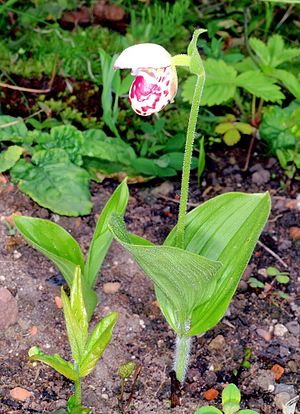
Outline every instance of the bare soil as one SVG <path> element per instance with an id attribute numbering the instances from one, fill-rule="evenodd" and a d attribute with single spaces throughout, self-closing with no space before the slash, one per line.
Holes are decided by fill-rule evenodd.
<path id="1" fill-rule="evenodd" d="M 239 149 L 209 154 L 207 171 L 204 175 L 201 188 L 197 187 L 195 176 L 191 181 L 190 202 L 198 204 L 209 198 L 227 191 L 270 191 L 273 203 L 272 214 L 260 240 L 286 264 L 287 268 L 259 243 L 225 317 L 215 328 L 193 341 L 191 363 L 186 382 L 181 391 L 181 406 L 170 410 L 170 375 L 175 336 L 158 310 L 151 283 L 126 252 L 114 242 L 103 266 L 96 288 L 100 301 L 92 321 L 92 325 L 110 311 L 119 311 L 119 319 L 111 342 L 94 372 L 83 382 L 83 402 L 98 414 L 119 413 L 117 398 L 121 387 L 117 372 L 120 364 L 130 360 L 141 363 L 142 369 L 129 413 L 192 414 L 197 407 L 209 404 L 204 398 L 204 392 L 213 387 L 220 392 L 226 383 L 235 382 L 241 390 L 243 406 L 267 414 L 278 414 L 282 412 L 274 402 L 282 390 L 297 394 L 297 368 L 299 364 L 299 335 L 287 329 L 283 336 L 275 334 L 279 324 L 286 326 L 297 319 L 300 307 L 299 288 L 296 283 L 299 266 L 299 242 L 291 237 L 290 228 L 299 226 L 299 207 L 296 202 L 298 183 L 288 182 L 286 187 L 279 184 L 284 178 L 275 160 L 259 158 L 256 153 L 248 172 L 242 172 L 245 150 Z M 4 223 L 0 223 L 0 286 L 6 287 L 17 299 L 19 313 L 17 322 L 0 334 L 0 413 L 48 413 L 65 406 L 72 391 L 72 384 L 43 364 L 29 362 L 27 354 L 30 346 L 37 345 L 50 354 L 57 352 L 68 359 L 70 355 L 62 312 L 55 304 L 55 297 L 60 295 L 60 286 L 64 281 L 54 265 L 32 248 L 18 235 L 10 235 Z M 159 181 L 129 188 L 131 195 L 126 216 L 128 229 L 157 243 L 162 242 L 176 221 L 178 205 L 179 182 L 175 181 L 167 187 Z M 0 216 L 7 216 L 17 211 L 25 215 L 46 218 L 58 222 L 75 237 L 86 253 L 98 215 L 115 186 L 116 182 L 108 181 L 101 185 L 92 183 L 91 189 L 94 205 L 93 213 L 85 217 L 76 218 L 60 217 L 40 207 L 21 193 L 9 181 L 0 185 Z M 290 272 L 291 280 L 287 285 L 280 285 L 262 274 L 269 265 Z M 32 397 L 24 402 L 13 399 L 9 391 L 18 386 L 32 392 Z M 268 284 L 265 290 L 251 288 L 247 280 L 251 275 Z M 119 282 L 121 286 L 115 294 L 105 294 L 102 287 L 109 282 Z M 283 376 L 277 381 L 272 377 L 271 369 L 276 363 L 285 369 Z M 251 350 L 250 368 L 242 368 L 246 347 Z M 262 170 L 270 172 L 269 179 L 258 180 Z M 288 299 L 281 299 L 276 294 L 277 289 L 287 294 Z M 220 395 L 210 404 L 219 406 Z M 130 387 L 129 382 L 126 389 L 128 398 Z M 163 195 L 157 195 L 157 186 Z"/>

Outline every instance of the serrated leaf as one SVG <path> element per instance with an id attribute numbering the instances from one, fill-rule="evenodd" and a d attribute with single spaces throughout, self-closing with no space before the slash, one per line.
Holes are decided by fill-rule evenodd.
<path id="1" fill-rule="evenodd" d="M 194 414 L 222 414 L 222 412 L 218 409 L 214 407 L 206 406 L 208 407 L 202 407 L 194 412 Z"/>
<path id="2" fill-rule="evenodd" d="M 220 261 L 223 265 L 218 271 L 216 277 L 218 281 L 216 289 L 209 300 L 193 310 L 189 336 L 197 335 L 212 328 L 224 315 L 241 277 L 251 256 L 256 243 L 269 215 L 270 209 L 270 197 L 268 193 L 260 194 L 246 194 L 237 192 L 220 195 L 202 204 L 187 214 L 186 218 L 185 239 L 185 246 L 186 250 L 213 260 Z M 176 226 L 165 241 L 164 246 L 176 246 Z M 168 313 L 169 305 L 161 297 L 158 302 L 164 314 Z"/>
<path id="3" fill-rule="evenodd" d="M 201 105 L 207 105 L 209 106 L 221 104 L 233 98 L 236 90 L 236 82 L 237 72 L 233 67 L 225 63 L 223 60 L 208 59 L 204 62 L 204 66 L 206 74 L 206 79 L 201 100 Z M 196 76 L 190 76 L 183 84 L 182 96 L 184 101 L 192 102 L 194 92 L 196 83 Z"/>
<path id="4" fill-rule="evenodd" d="M 285 70 L 278 69 L 274 69 L 270 74 L 272 76 L 281 81 L 286 88 L 298 99 L 300 99 L 300 82 L 292 73 Z"/>
<path id="5" fill-rule="evenodd" d="M 57 354 L 52 355 L 48 355 L 42 352 L 37 346 L 31 348 L 28 352 L 30 359 L 33 360 L 43 362 L 53 368 L 58 372 L 67 378 L 73 381 L 77 380 L 78 378 L 76 371 L 75 371 L 72 363 L 66 361 Z"/>
<path id="6" fill-rule="evenodd" d="M 80 376 L 83 377 L 87 375 L 94 370 L 97 363 L 111 339 L 112 335 L 112 331 L 118 319 L 118 315 L 115 311 L 102 319 L 95 328 L 87 342 L 82 360 L 80 366 Z"/>
<path id="7" fill-rule="evenodd" d="M 117 188 L 107 202 L 100 215 L 93 235 L 85 265 L 85 279 L 89 286 L 94 286 L 97 275 L 112 241 L 112 235 L 108 228 L 108 225 L 111 214 L 114 212 L 121 215 L 124 215 L 127 206 L 129 194 L 126 180 L 124 180 Z"/>
<path id="8" fill-rule="evenodd" d="M 258 57 L 260 61 L 260 63 L 267 65 L 269 64 L 269 55 L 267 46 L 264 42 L 259 39 L 255 38 L 250 38 L 249 40 L 249 44 L 250 46 Z"/>
<path id="9" fill-rule="evenodd" d="M 90 213 L 92 206 L 90 199 L 89 186 L 89 175 L 87 171 L 71 163 L 67 154 L 64 150 L 61 149 L 40 150 L 32 157 L 33 165 L 23 160 L 19 160 L 11 170 L 11 174 L 13 179 L 18 182 L 20 190 L 31 197 L 35 201 L 42 206 L 62 215 L 72 216 L 85 215 Z"/>
<path id="10" fill-rule="evenodd" d="M 223 134 L 230 130 L 235 128 L 234 124 L 231 122 L 224 122 L 216 126 L 215 131 L 216 133 Z"/>
<path id="11" fill-rule="evenodd" d="M 63 275 L 69 286 L 71 288 L 74 272 L 78 264 L 83 271 L 84 265 L 84 258 L 79 245 L 75 239 L 64 229 L 60 226 L 48 220 L 23 216 L 15 216 L 14 221 L 17 228 L 26 240 L 35 248 L 47 257 L 54 262 Z"/>
<path id="12" fill-rule="evenodd" d="M 274 84 L 275 80 L 273 80 L 268 77 L 260 72 L 256 71 L 249 71 L 238 75 L 236 81 L 236 85 L 242 87 L 252 94 L 267 101 L 274 102 L 278 102 L 284 99 L 284 95 L 280 92 L 280 88 Z"/>
<path id="13" fill-rule="evenodd" d="M 155 246 L 148 241 L 127 232 L 124 223 L 120 217 L 112 215 L 110 226 L 112 232 L 116 240 L 127 250 L 132 254 L 139 265 L 153 282 L 160 294 L 168 304 L 168 311 L 163 313 L 169 323 L 177 334 L 184 334 L 183 328 L 189 320 L 194 309 L 202 304 L 212 296 L 216 285 L 216 280 L 215 275 L 221 264 L 198 255 L 175 247 L 163 246 Z"/>
<path id="14" fill-rule="evenodd" d="M 67 332 L 68 333 L 69 345 L 70 343 L 73 358 L 77 365 L 80 365 L 84 350 L 85 344 L 85 334 L 81 333 L 81 328 L 78 322 L 73 313 L 69 298 L 68 297 L 62 287 L 61 292 L 61 296 Z"/>
<path id="15" fill-rule="evenodd" d="M 239 131 L 236 129 L 231 129 L 226 132 L 223 137 L 224 142 L 229 146 L 235 145 L 236 143 L 240 141 L 241 136 Z"/>
<path id="16" fill-rule="evenodd" d="M 8 149 L 0 153 L 0 173 L 6 171 L 14 166 L 21 156 L 23 151 L 22 147 L 15 145 L 8 147 Z"/>

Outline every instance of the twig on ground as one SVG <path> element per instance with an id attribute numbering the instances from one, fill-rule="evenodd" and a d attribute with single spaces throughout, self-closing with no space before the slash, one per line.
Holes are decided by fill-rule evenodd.
<path id="1" fill-rule="evenodd" d="M 277 254 L 263 243 L 260 241 L 258 241 L 258 244 L 263 248 L 269 253 L 279 262 L 286 268 L 288 268 L 288 266 Z"/>

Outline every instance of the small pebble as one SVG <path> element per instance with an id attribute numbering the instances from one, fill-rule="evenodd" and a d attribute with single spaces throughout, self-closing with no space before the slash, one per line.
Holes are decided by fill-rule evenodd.
<path id="1" fill-rule="evenodd" d="M 215 350 L 222 350 L 225 348 L 226 344 L 225 338 L 221 335 L 218 335 L 209 343 L 208 348 L 210 351 Z"/>
<path id="2" fill-rule="evenodd" d="M 32 395 L 33 394 L 29 391 L 25 389 L 20 387 L 16 387 L 10 391 L 10 396 L 14 399 L 20 401 L 25 401 L 31 397 Z"/>
<path id="3" fill-rule="evenodd" d="M 108 282 L 103 285 L 103 289 L 104 293 L 109 294 L 114 294 L 118 292 L 121 286 L 121 283 L 117 282 Z"/>
<path id="4" fill-rule="evenodd" d="M 109 398 L 108 394 L 104 393 L 102 394 L 101 395 L 102 399 L 106 400 L 110 399 Z"/>
<path id="5" fill-rule="evenodd" d="M 282 324 L 276 324 L 274 328 L 274 335 L 279 337 L 283 337 L 288 331 L 288 329 Z"/>
<path id="6" fill-rule="evenodd" d="M 286 324 L 287 329 L 294 335 L 299 335 L 300 333 L 300 326 L 298 322 L 296 321 L 291 321 Z"/>
<path id="7" fill-rule="evenodd" d="M 273 392 L 275 388 L 275 376 L 273 372 L 269 370 L 260 370 L 256 381 L 258 387 L 262 389 L 263 391 L 268 392 Z"/>
<path id="8" fill-rule="evenodd" d="M 267 342 L 269 342 L 271 339 L 271 334 L 270 332 L 260 328 L 257 329 L 257 334 L 261 337 Z"/>
<path id="9" fill-rule="evenodd" d="M 17 260 L 21 258 L 22 254 L 16 250 L 13 252 L 13 256 L 15 260 Z"/>
<path id="10" fill-rule="evenodd" d="M 9 290 L 1 286 L 0 291 L 0 330 L 5 330 L 6 329 L 11 325 L 15 324 L 17 320 L 18 312 L 17 300 L 16 299 L 10 292 Z"/>
<path id="11" fill-rule="evenodd" d="M 63 308 L 63 304 L 61 298 L 62 297 L 56 296 L 55 297 L 55 304 L 58 309 L 62 309 Z"/>

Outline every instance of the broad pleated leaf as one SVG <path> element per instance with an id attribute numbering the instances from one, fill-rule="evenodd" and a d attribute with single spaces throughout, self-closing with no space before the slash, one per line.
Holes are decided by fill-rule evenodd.
<path id="1" fill-rule="evenodd" d="M 216 277 L 217 281 L 217 287 L 210 299 L 205 303 L 197 307 L 193 311 L 189 334 L 191 336 L 202 333 L 215 326 L 224 315 L 241 277 L 252 254 L 254 248 L 267 220 L 270 209 L 270 198 L 268 193 L 260 194 L 228 193 L 209 200 L 193 210 L 186 216 L 185 245 L 187 251 L 221 262 L 222 266 L 218 271 Z M 165 246 L 176 246 L 176 226 L 165 241 Z M 164 314 L 170 311 L 169 304 L 163 300 L 160 292 L 156 289 L 160 305 Z"/>
<path id="2" fill-rule="evenodd" d="M 87 375 L 94 370 L 97 363 L 111 339 L 112 335 L 112 331 L 117 321 L 118 317 L 118 313 L 114 312 L 107 316 L 102 319 L 95 328 L 87 342 L 82 360 L 80 366 L 80 376 L 83 377 Z"/>
<path id="3" fill-rule="evenodd" d="M 112 235 L 108 228 L 108 223 L 112 212 L 124 215 L 128 201 L 128 188 L 125 179 L 116 189 L 108 201 L 102 211 L 97 223 L 89 250 L 85 266 L 85 279 L 91 288 L 94 285 L 96 278 L 103 261 L 112 242 Z"/>
<path id="4" fill-rule="evenodd" d="M 35 248 L 47 257 L 54 262 L 63 275 L 70 288 L 71 286 L 76 266 L 79 265 L 82 271 L 84 268 L 84 259 L 79 245 L 75 239 L 64 229 L 60 226 L 48 220 L 23 216 L 15 216 L 14 219 L 16 226 L 19 231 L 28 242 Z"/>
<path id="5" fill-rule="evenodd" d="M 37 346 L 30 348 L 28 354 L 31 360 L 41 361 L 55 369 L 58 372 L 67 378 L 74 381 L 78 378 L 75 370 L 72 363 L 65 361 L 59 354 L 50 355 L 43 353 Z"/>
<path id="6" fill-rule="evenodd" d="M 164 299 L 168 304 L 168 309 L 164 314 L 169 323 L 177 333 L 184 333 L 188 322 L 194 309 L 209 299 L 213 293 L 216 285 L 216 271 L 222 267 L 220 263 L 181 249 L 176 247 L 160 246 L 156 246 L 145 240 L 139 237 L 131 235 L 127 232 L 124 223 L 120 217 L 112 215 L 110 227 L 115 238 L 132 254 L 139 265 L 162 293 Z"/>
<path id="7" fill-rule="evenodd" d="M 15 165 L 16 161 L 17 162 L 21 156 L 23 151 L 22 147 L 15 145 L 13 145 L 9 147 L 8 146 L 7 150 L 1 152 L 0 155 L 0 172 L 2 172 L 6 171 Z"/>

